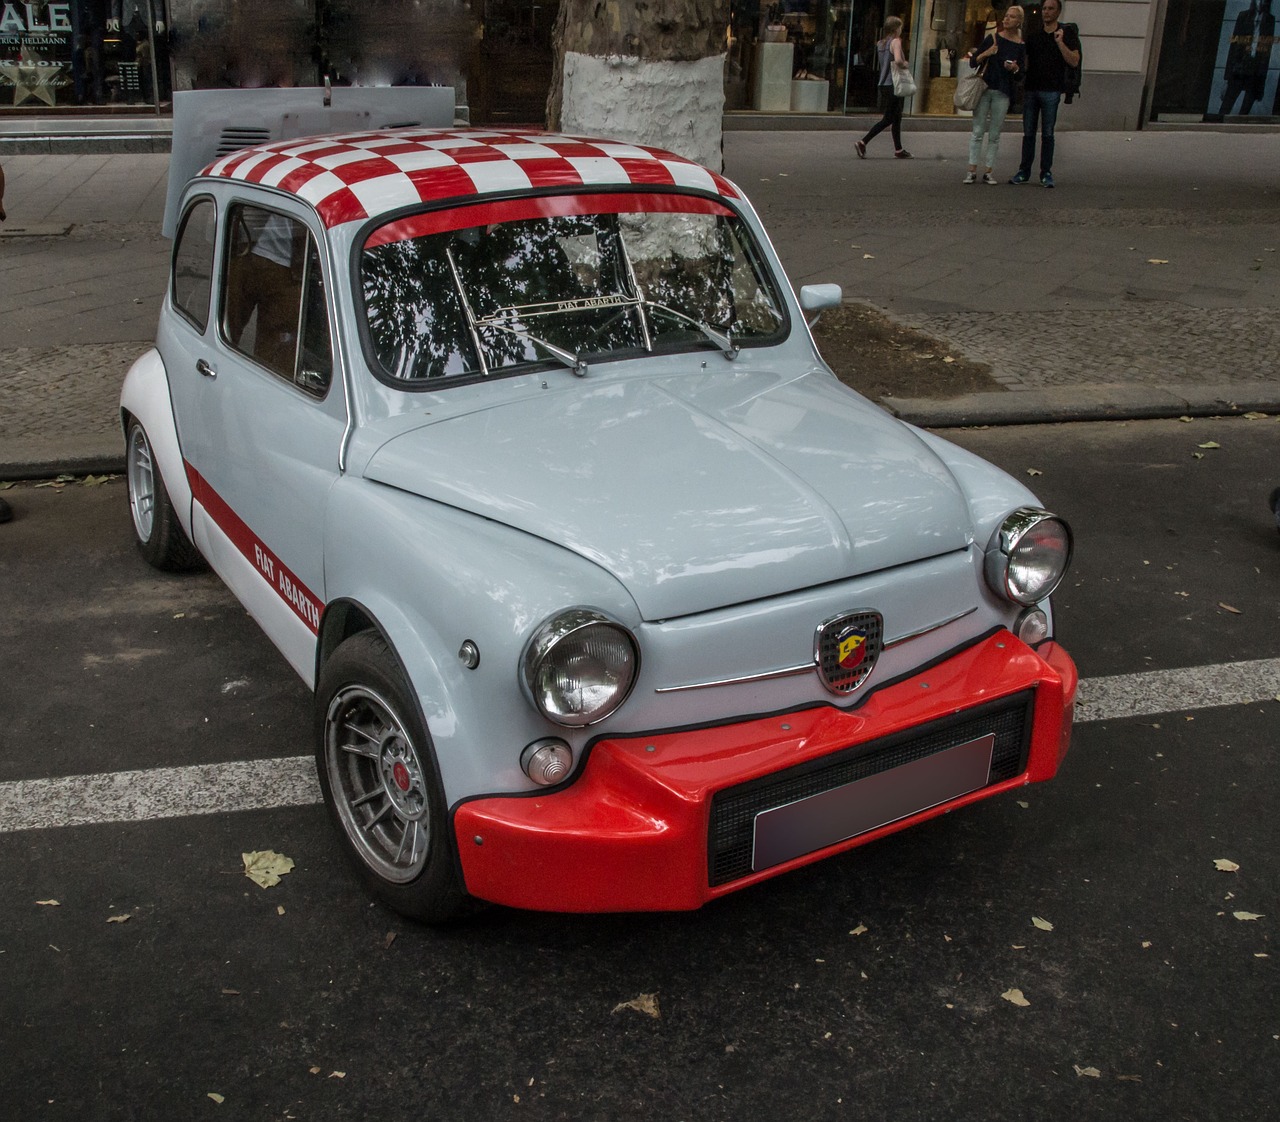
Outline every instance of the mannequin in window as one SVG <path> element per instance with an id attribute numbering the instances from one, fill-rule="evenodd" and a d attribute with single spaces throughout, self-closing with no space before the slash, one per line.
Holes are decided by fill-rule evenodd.
<path id="1" fill-rule="evenodd" d="M 72 39 L 72 58 L 71 63 L 74 97 L 77 104 L 100 104 L 105 100 L 103 62 L 104 33 L 108 22 L 108 0 L 75 0 L 71 7 Z"/>
<path id="2" fill-rule="evenodd" d="M 1272 0 L 1252 0 L 1251 5 L 1237 16 L 1229 44 L 1224 73 L 1226 85 L 1219 110 L 1220 117 L 1233 114 L 1236 103 L 1243 94 L 1240 113 L 1247 116 L 1252 112 L 1254 104 L 1262 98 L 1270 65 L 1270 58 L 1275 37 L 1275 19 L 1271 11 Z"/>
<path id="3" fill-rule="evenodd" d="M 111 11 L 106 28 L 113 33 L 130 35 L 137 45 L 136 57 L 145 101 L 153 102 L 151 62 L 154 53 L 161 102 L 169 99 L 170 93 L 166 0 L 111 0 Z"/>

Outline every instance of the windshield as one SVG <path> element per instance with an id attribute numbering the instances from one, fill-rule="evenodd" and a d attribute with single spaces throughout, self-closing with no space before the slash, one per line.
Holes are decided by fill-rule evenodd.
<path id="1" fill-rule="evenodd" d="M 486 204 L 400 219 L 372 232 L 360 257 L 360 278 L 369 342 L 384 377 L 407 384 L 511 372 L 532 363 L 562 363 L 581 373 L 595 361 L 718 346 L 726 352 L 781 340 L 786 324 L 784 309 L 747 227 L 727 206 L 700 197 L 673 195 L 579 195 Z"/>

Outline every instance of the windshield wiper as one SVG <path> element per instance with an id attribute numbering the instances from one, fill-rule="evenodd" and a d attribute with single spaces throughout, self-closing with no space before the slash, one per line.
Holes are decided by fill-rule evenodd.
<path id="1" fill-rule="evenodd" d="M 491 328 L 508 333 L 542 348 L 572 371 L 576 377 L 587 377 L 588 365 L 580 356 L 534 335 L 524 328 L 512 326 L 492 316 L 474 320 L 477 327 Z"/>
<path id="2" fill-rule="evenodd" d="M 501 321 L 496 317 L 511 313 L 517 309 L 500 309 L 497 314 L 482 319 L 476 316 L 468 298 L 457 263 L 450 245 L 446 250 L 446 256 L 461 302 L 468 328 L 481 368 L 481 374 L 487 377 L 490 372 L 479 331 L 479 327 L 487 327 L 506 332 L 542 348 L 572 371 L 577 377 L 585 377 L 588 372 L 587 364 L 577 355 L 529 333 L 526 329 L 514 327 Z"/>
<path id="3" fill-rule="evenodd" d="M 696 319 L 666 305 L 645 299 L 642 306 L 664 312 L 694 327 L 710 342 L 719 348 L 728 360 L 735 360 L 740 350 L 727 333 L 723 333 Z"/>

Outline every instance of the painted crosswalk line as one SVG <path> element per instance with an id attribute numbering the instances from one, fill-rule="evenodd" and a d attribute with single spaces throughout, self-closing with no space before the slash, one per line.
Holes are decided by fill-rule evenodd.
<path id="1" fill-rule="evenodd" d="M 175 817 L 312 805 L 321 799 L 312 755 L 138 770 L 0 783 L 0 833 L 80 825 L 147 821 Z M 1259 702 L 1275 703 L 1280 696 L 1280 658 L 1082 679 L 1075 712 L 1077 724 Z"/>

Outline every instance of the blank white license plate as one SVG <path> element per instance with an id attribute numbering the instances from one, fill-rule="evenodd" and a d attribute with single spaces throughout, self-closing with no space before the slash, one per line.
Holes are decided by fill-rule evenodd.
<path id="1" fill-rule="evenodd" d="M 941 804 L 987 785 L 995 736 L 990 734 L 896 768 L 757 814 L 754 823 L 753 870 L 759 871 L 829 846 Z"/>

